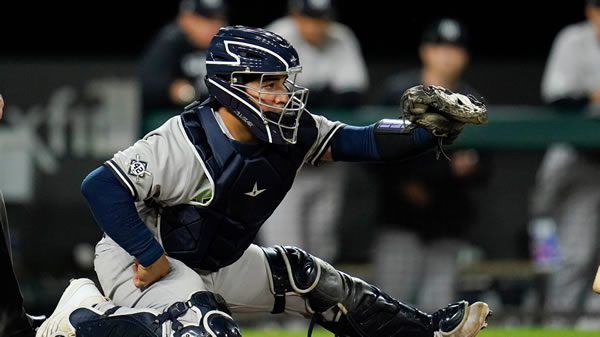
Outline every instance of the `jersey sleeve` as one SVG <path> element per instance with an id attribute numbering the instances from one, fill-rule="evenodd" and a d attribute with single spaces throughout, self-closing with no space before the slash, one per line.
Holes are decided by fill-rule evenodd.
<path id="1" fill-rule="evenodd" d="M 130 147 L 117 153 L 105 164 L 128 190 L 137 202 L 153 199 L 164 205 L 169 205 L 189 201 L 205 175 L 204 171 L 197 159 L 181 127 L 180 116 L 172 118 L 156 130 L 150 133 Z"/>
<path id="2" fill-rule="evenodd" d="M 316 138 L 305 158 L 305 162 L 309 163 L 313 165 L 318 165 L 321 158 L 328 148 L 334 135 L 344 124 L 338 121 L 331 121 L 323 116 L 311 114 L 307 112 L 315 121 L 316 134 Z"/>

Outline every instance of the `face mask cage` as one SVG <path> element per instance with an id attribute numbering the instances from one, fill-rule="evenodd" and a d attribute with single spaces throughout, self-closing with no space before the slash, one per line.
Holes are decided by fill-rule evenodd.
<path id="1" fill-rule="evenodd" d="M 296 78 L 300 70 L 292 70 L 285 72 L 254 73 L 250 72 L 233 72 L 231 75 L 231 86 L 248 98 L 248 100 L 258 107 L 253 109 L 262 119 L 267 127 L 270 124 L 278 128 L 279 133 L 285 141 L 292 144 L 296 143 L 299 120 L 306 106 L 308 95 L 308 89 L 296 84 Z M 282 76 L 286 77 L 283 87 L 273 87 L 268 84 L 276 78 Z M 248 86 L 247 83 L 257 81 L 257 85 Z"/>

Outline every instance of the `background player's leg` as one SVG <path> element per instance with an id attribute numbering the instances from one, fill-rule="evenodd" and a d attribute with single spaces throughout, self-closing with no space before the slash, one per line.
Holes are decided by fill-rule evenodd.
<path id="1" fill-rule="evenodd" d="M 377 235 L 377 242 L 375 246 L 374 259 L 374 281 L 375 285 L 387 291 L 390 295 L 396 298 L 401 298 L 409 304 L 417 304 L 417 293 L 421 286 L 421 278 L 424 265 L 424 250 L 423 245 L 416 233 L 400 229 L 392 228 L 383 228 Z"/>
<path id="2" fill-rule="evenodd" d="M 561 257 L 559 268 L 549 275 L 546 297 L 547 301 L 546 308 L 555 324 L 560 324 L 564 319 L 563 313 L 569 313 L 592 308 L 588 307 L 586 302 L 590 298 L 599 297 L 594 293 L 590 291 L 590 279 L 594 266 L 598 260 L 597 240 L 600 235 L 599 230 L 600 220 L 598 212 L 599 208 L 600 192 L 597 185 L 591 182 L 587 182 L 589 189 L 581 187 L 571 189 L 574 191 L 564 197 L 563 205 L 557 210 L 558 238 Z M 572 173 L 582 177 L 584 174 Z M 582 181 L 580 186 L 586 183 Z"/>
<path id="3" fill-rule="evenodd" d="M 419 307 L 426 311 L 432 311 L 449 303 L 457 301 L 457 284 L 459 269 L 458 255 L 465 244 L 457 239 L 446 239 L 434 240 L 425 247 L 424 251 L 425 255 L 423 273 L 421 280 L 421 285 L 416 302 Z"/>
<path id="4" fill-rule="evenodd" d="M 337 259 L 338 246 L 334 227 L 338 217 L 339 209 L 341 207 L 340 176 L 345 174 L 345 167 L 339 167 L 335 165 L 325 165 L 318 168 L 308 166 L 302 169 L 296 177 L 294 184 L 281 203 L 261 228 L 259 235 L 261 245 L 268 246 L 277 244 L 303 247 L 328 260 Z"/>
<path id="5" fill-rule="evenodd" d="M 12 260 L 10 236 L 8 224 L 8 220 L 3 197 L 0 190 L 0 270 L 3 276 L 4 291 L 0 297 L 0 336 L 7 337 L 29 337 L 34 335 L 33 329 L 30 321 L 25 312 L 23 305 L 23 299 L 13 267 Z"/>

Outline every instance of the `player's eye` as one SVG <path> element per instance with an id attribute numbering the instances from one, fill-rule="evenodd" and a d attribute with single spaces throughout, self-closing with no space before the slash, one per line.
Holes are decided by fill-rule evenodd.
<path id="1" fill-rule="evenodd" d="M 274 90 L 276 88 L 277 84 L 275 81 L 269 81 L 265 83 L 264 82 L 261 88 L 264 90 Z"/>

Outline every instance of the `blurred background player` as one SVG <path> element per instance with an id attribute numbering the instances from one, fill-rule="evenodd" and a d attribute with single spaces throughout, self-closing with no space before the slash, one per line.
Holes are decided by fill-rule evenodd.
<path id="1" fill-rule="evenodd" d="M 353 31 L 343 23 L 336 21 L 335 3 L 331 0 L 288 0 L 288 15 L 276 20 L 265 27 L 287 39 L 297 50 L 303 65 L 303 77 L 300 84 L 311 90 L 310 106 L 313 110 L 317 107 L 347 106 L 354 107 L 361 102 L 369 84 L 368 73 L 359 42 Z"/>
<path id="2" fill-rule="evenodd" d="M 227 21 L 227 8 L 225 0 L 181 0 L 178 14 L 174 21 L 163 27 L 147 47 L 140 60 L 138 74 L 141 88 L 142 134 L 161 124 L 164 120 L 154 122 L 149 118 L 155 113 L 159 116 L 178 114 L 183 108 L 194 100 L 208 98 L 208 92 L 204 83 L 206 51 L 212 38 Z M 153 124 L 147 126 L 143 123 Z"/>
<path id="3" fill-rule="evenodd" d="M 371 166 L 381 194 L 378 218 L 379 232 L 374 252 L 375 283 L 385 289 L 391 289 L 392 295 L 409 299 L 413 303 L 428 310 L 443 303 L 451 303 L 457 296 L 456 289 L 459 272 L 459 254 L 468 247 L 469 242 L 465 237 L 477 216 L 477 208 L 469 193 L 469 188 L 483 183 L 489 176 L 489 166 L 476 149 L 448 149 L 449 160 L 442 158 L 438 160 L 432 156 L 423 156 L 409 162 L 396 163 L 388 166 Z M 468 31 L 464 24 L 452 18 L 442 18 L 432 22 L 424 31 L 419 49 L 419 55 L 422 65 L 419 69 L 405 71 L 394 75 L 387 79 L 381 104 L 399 107 L 401 94 L 413 85 L 422 84 L 444 86 L 456 92 L 481 96 L 462 78 L 470 60 Z"/>
<path id="4" fill-rule="evenodd" d="M 419 83 L 442 86 L 456 92 L 471 94 L 479 98 L 479 93 L 469 84 L 463 78 L 471 58 L 469 50 L 470 35 L 464 23 L 452 18 L 441 18 L 430 23 L 422 33 L 421 43 L 418 50 L 418 55 L 422 66 L 416 69 L 402 71 L 387 78 L 383 87 L 383 93 L 379 103 L 387 105 L 399 106 L 401 97 L 405 90 Z"/>
<path id="5" fill-rule="evenodd" d="M 303 68 L 299 83 L 310 90 L 309 110 L 321 114 L 323 109 L 340 108 L 352 109 L 357 107 L 363 100 L 369 84 L 368 73 L 358 39 L 350 28 L 336 19 L 336 3 L 331 0 L 289 0 L 288 5 L 288 15 L 278 19 L 266 26 L 267 29 L 283 36 L 297 49 Z M 335 226 L 343 204 L 343 177 L 347 175 L 356 176 L 364 176 L 362 167 L 358 165 L 347 166 L 341 165 L 326 166 L 316 169 L 308 166 L 298 174 L 297 182 L 261 232 L 262 243 L 269 244 L 280 243 L 303 246 L 325 259 L 334 260 L 338 252 L 338 244 Z M 351 221 L 358 221 L 356 216 Z M 359 186 L 357 178 L 354 182 Z"/>
<path id="6" fill-rule="evenodd" d="M 597 149 L 584 149 L 565 143 L 558 143 L 550 146 L 545 154 L 537 175 L 537 182 L 532 194 L 532 228 L 546 224 L 550 229 L 556 227 L 558 238 L 560 259 L 547 266 L 551 272 L 548 278 L 546 298 L 547 317 L 557 319 L 564 322 L 565 313 L 573 313 L 578 311 L 600 313 L 600 297 L 591 291 L 592 277 L 600 261 L 599 238 L 600 232 L 600 154 Z M 566 113 L 588 113 L 594 115 L 600 114 L 600 0 L 585 0 L 585 21 L 566 26 L 556 36 L 548 57 L 541 84 L 542 101 Z"/>

